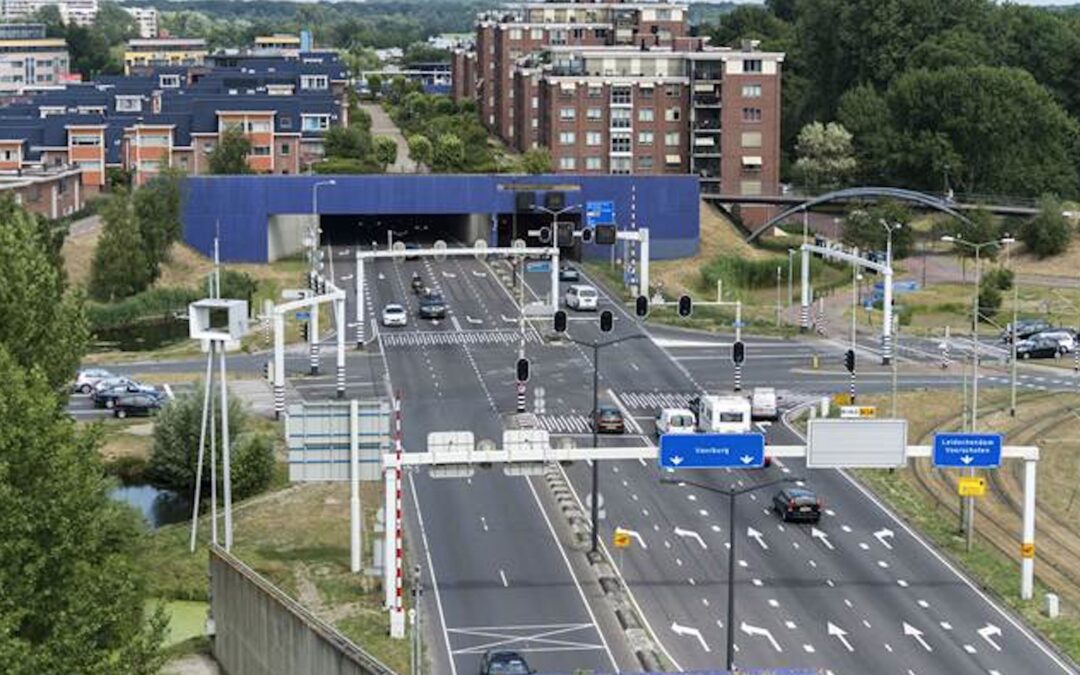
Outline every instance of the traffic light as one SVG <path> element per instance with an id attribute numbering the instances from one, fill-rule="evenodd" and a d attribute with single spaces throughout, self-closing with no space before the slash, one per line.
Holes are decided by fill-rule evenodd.
<path id="1" fill-rule="evenodd" d="M 603 310 L 600 315 L 600 330 L 603 332 L 610 332 L 613 327 L 613 313 L 609 310 Z"/>
<path id="2" fill-rule="evenodd" d="M 855 371 L 856 358 L 855 351 L 850 349 L 845 352 L 845 367 L 850 374 Z"/>
<path id="3" fill-rule="evenodd" d="M 565 333 L 567 326 L 567 316 L 566 312 L 562 310 L 557 310 L 554 315 L 554 330 L 559 333 Z"/>
<path id="4" fill-rule="evenodd" d="M 302 322 L 300 325 L 301 336 L 303 341 L 309 341 L 309 324 L 306 322 Z"/>
<path id="5" fill-rule="evenodd" d="M 574 225 L 570 222 L 558 222 L 556 232 L 557 246 L 562 247 L 569 247 L 573 245 L 574 241 Z"/>
<path id="6" fill-rule="evenodd" d="M 265 361 L 263 365 L 263 370 L 264 378 L 268 381 L 272 380 L 272 361 Z"/>
<path id="7" fill-rule="evenodd" d="M 615 225 L 607 224 L 605 225 L 596 225 L 594 229 L 594 240 L 597 245 L 612 245 L 616 243 L 617 235 L 617 230 Z"/>
<path id="8" fill-rule="evenodd" d="M 517 381 L 523 383 L 528 381 L 529 377 L 530 364 L 528 358 L 518 358 L 516 365 L 516 369 Z"/>
<path id="9" fill-rule="evenodd" d="M 538 238 L 541 243 L 548 244 L 551 242 L 551 238 L 552 234 L 550 228 L 546 226 L 539 228 L 538 234 Z"/>
<path id="10" fill-rule="evenodd" d="M 691 296 L 686 295 L 681 295 L 678 301 L 678 315 L 681 317 L 687 317 L 691 316 L 693 309 Z"/>
<path id="11" fill-rule="evenodd" d="M 309 290 L 315 290 L 316 286 L 315 281 L 315 273 L 310 271 L 308 272 L 307 279 L 307 285 Z"/>
<path id="12" fill-rule="evenodd" d="M 640 295 L 636 298 L 635 305 L 635 314 L 639 317 L 643 318 L 647 316 L 649 311 L 649 303 L 648 298 L 644 295 Z"/>
<path id="13" fill-rule="evenodd" d="M 589 228 L 583 228 L 580 233 L 580 236 L 583 243 L 590 243 L 593 239 L 594 234 L 593 229 Z"/>
<path id="14" fill-rule="evenodd" d="M 741 364 L 745 359 L 745 345 L 741 340 L 733 343 L 732 359 L 735 364 Z"/>
<path id="15" fill-rule="evenodd" d="M 326 278 L 320 275 L 318 278 L 318 291 L 320 295 L 325 294 L 326 292 Z"/>

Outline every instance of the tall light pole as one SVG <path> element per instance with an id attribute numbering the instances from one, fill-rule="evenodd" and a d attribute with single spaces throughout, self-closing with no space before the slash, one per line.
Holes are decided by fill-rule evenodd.
<path id="1" fill-rule="evenodd" d="M 309 255 L 309 275 L 310 283 L 316 286 L 315 292 L 318 292 L 316 277 L 319 264 L 318 257 L 320 222 L 319 224 L 318 195 L 318 188 L 336 185 L 336 180 L 330 179 L 316 182 L 312 185 L 312 215 L 308 233 Z M 317 375 L 319 367 L 319 316 L 318 305 L 316 304 L 310 307 L 309 336 L 309 353 L 310 375 Z"/>
<path id="2" fill-rule="evenodd" d="M 789 309 L 793 304 L 793 259 L 797 249 L 789 248 L 788 251 L 788 257 L 789 261 L 788 266 L 788 294 L 787 305 Z"/>
<path id="3" fill-rule="evenodd" d="M 970 423 L 970 431 L 975 432 L 977 428 L 978 410 L 979 344 L 979 327 L 980 311 L 979 302 L 981 275 L 981 250 L 990 246 L 999 247 L 1014 243 L 1015 239 L 1007 235 L 1001 238 L 979 243 L 971 242 L 964 239 L 959 235 L 952 236 L 947 235 L 940 238 L 944 242 L 963 245 L 975 250 L 975 264 L 973 309 L 972 344 L 973 355 L 972 362 L 973 366 L 972 379 L 972 397 Z M 965 501 L 966 550 L 970 552 L 972 545 L 973 533 L 974 497 L 967 497 Z M 972 477 L 975 472 L 973 467 L 968 472 Z"/>
<path id="4" fill-rule="evenodd" d="M 889 365 L 894 357 L 893 344 L 895 340 L 893 327 L 891 323 L 893 314 L 891 305 L 894 295 L 894 281 L 895 275 L 891 273 L 893 266 L 893 233 L 902 227 L 902 223 L 889 223 L 882 218 L 879 222 L 885 229 L 887 234 L 886 263 L 890 273 L 885 281 L 889 286 L 884 289 L 883 308 L 883 315 L 886 323 L 883 330 L 882 365 Z"/>

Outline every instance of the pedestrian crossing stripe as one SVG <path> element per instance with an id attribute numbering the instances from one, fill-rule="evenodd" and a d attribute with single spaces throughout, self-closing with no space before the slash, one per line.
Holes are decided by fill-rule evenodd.
<path id="1" fill-rule="evenodd" d="M 550 433 L 562 433 L 566 434 L 579 433 L 591 433 L 591 428 L 588 416 L 579 414 L 549 415 L 539 414 L 535 416 L 539 428 L 546 430 Z"/>
<path id="2" fill-rule="evenodd" d="M 663 408 L 687 408 L 688 401 L 698 394 L 690 392 L 619 392 L 619 398 L 627 408 L 634 410 L 642 410 L 657 411 Z"/>
<path id="3" fill-rule="evenodd" d="M 406 332 L 384 331 L 382 337 L 383 344 L 388 347 L 408 347 L 425 346 L 489 344 L 494 345 L 515 345 L 520 343 L 521 335 L 519 331 L 507 330 L 465 330 L 461 331 L 416 331 Z M 534 331 L 526 331 L 526 343 L 540 343 L 539 335 Z"/>

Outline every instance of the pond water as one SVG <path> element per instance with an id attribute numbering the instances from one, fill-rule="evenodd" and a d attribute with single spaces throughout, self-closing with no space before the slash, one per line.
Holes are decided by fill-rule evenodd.
<path id="1" fill-rule="evenodd" d="M 111 498 L 131 505 L 144 516 L 151 528 L 155 529 L 164 525 L 180 522 L 191 517 L 192 509 L 191 499 L 186 496 L 167 490 L 144 484 L 120 486 L 114 489 L 109 493 Z"/>
<path id="2" fill-rule="evenodd" d="M 148 351 L 189 339 L 189 329 L 187 319 L 170 318 L 154 321 L 145 321 L 118 327 L 95 329 L 95 344 L 98 349 L 109 349 L 123 351 Z"/>

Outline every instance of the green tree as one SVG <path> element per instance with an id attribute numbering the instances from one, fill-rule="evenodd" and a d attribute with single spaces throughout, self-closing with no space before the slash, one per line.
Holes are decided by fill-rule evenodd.
<path id="1" fill-rule="evenodd" d="M 922 68 L 933 70 L 949 67 L 972 67 L 982 65 L 992 65 L 994 61 L 994 53 L 984 36 L 965 27 L 957 27 L 948 31 L 931 35 L 916 47 L 907 58 L 908 69 Z"/>
<path id="2" fill-rule="evenodd" d="M 6 674 L 33 675 L 40 673 L 123 673 L 129 675 L 151 675 L 164 664 L 161 648 L 168 626 L 163 610 L 148 612 L 147 571 L 140 561 L 147 533 L 135 512 L 108 497 L 112 482 L 105 477 L 99 458 L 100 428 L 79 429 L 62 409 L 53 385 L 38 368 L 26 372 L 4 348 L 0 351 L 0 444 L 0 589 L 0 649 Z"/>
<path id="3" fill-rule="evenodd" d="M 111 46 L 120 44 L 129 39 L 139 37 L 138 28 L 134 18 L 117 3 L 104 0 L 99 3 L 98 12 L 93 23 L 93 30 L 101 35 L 107 44 Z"/>
<path id="4" fill-rule="evenodd" d="M 994 317 L 1000 309 L 1002 302 L 1002 293 L 992 280 L 989 281 L 984 278 L 979 287 L 979 293 L 978 300 L 980 320 L 985 321 Z"/>
<path id="5" fill-rule="evenodd" d="M 522 172 L 535 175 L 548 173 L 552 173 L 552 158 L 548 149 L 544 147 L 535 147 L 528 150 L 522 154 L 520 161 L 520 168 Z"/>
<path id="6" fill-rule="evenodd" d="M 363 159 L 329 157 L 312 165 L 312 169 L 315 173 L 328 175 L 341 174 L 360 174 L 383 173 L 382 169 L 371 156 Z"/>
<path id="7" fill-rule="evenodd" d="M 53 225 L 41 222 L 8 198 L 0 200 L 0 279 L 5 280 L 0 289 L 0 312 L 5 318 L 0 323 L 0 346 L 23 368 L 35 367 L 41 370 L 50 386 L 58 390 L 68 383 L 84 355 L 89 338 L 88 324 L 84 312 L 82 293 L 66 292 L 63 272 L 58 263 L 58 253 L 51 251 L 48 230 Z M 0 456 L 0 475 L 3 462 Z M 6 382 L 3 389 L 12 385 Z"/>
<path id="8" fill-rule="evenodd" d="M 465 161 L 465 147 L 460 138 L 452 133 L 443 133 L 436 138 L 433 149 L 433 169 L 439 172 L 452 172 L 460 170 Z"/>
<path id="9" fill-rule="evenodd" d="M 885 99 L 870 85 L 861 85 L 850 90 L 844 94 L 839 104 L 838 117 L 841 124 L 851 132 L 853 149 L 856 160 L 855 176 L 865 184 L 888 184 L 891 165 L 891 154 L 894 143 L 889 110 Z"/>
<path id="10" fill-rule="evenodd" d="M 367 84 L 372 98 L 378 98 L 381 94 L 383 90 L 383 80 L 381 76 L 377 74 L 371 74 L 367 76 Z"/>
<path id="11" fill-rule="evenodd" d="M 848 213 L 843 224 L 843 241 L 864 251 L 886 251 L 887 247 L 888 235 L 885 224 L 889 225 L 893 230 L 892 238 L 894 259 L 901 259 L 910 255 L 914 242 L 914 232 L 910 226 L 911 212 L 904 204 L 894 201 L 885 201 L 868 207 L 855 209 Z"/>
<path id="12" fill-rule="evenodd" d="M 374 153 L 376 160 L 382 167 L 384 171 L 397 160 L 397 144 L 393 139 L 385 136 L 378 136 L 374 138 Z"/>
<path id="13" fill-rule="evenodd" d="M 801 130 L 796 147 L 798 158 L 795 163 L 794 172 L 798 183 L 804 187 L 813 190 L 827 190 L 842 186 L 855 171 L 856 163 L 852 148 L 852 135 L 841 124 L 813 122 Z"/>
<path id="14" fill-rule="evenodd" d="M 324 134 L 324 151 L 326 157 L 362 159 L 369 155 L 372 150 L 372 139 L 360 126 L 351 125 L 347 127 L 339 126 L 332 127 Z"/>
<path id="15" fill-rule="evenodd" d="M 941 231 L 946 234 L 970 243 L 977 244 L 993 241 L 1002 237 L 1001 227 L 991 212 L 983 208 L 978 208 L 967 213 L 967 221 L 952 220 Z M 961 243 L 954 243 L 953 248 L 955 254 L 962 257 L 974 258 L 976 254 L 975 250 L 972 246 Z M 996 258 L 999 251 L 999 246 L 984 246 L 979 254 L 983 260 Z"/>
<path id="16" fill-rule="evenodd" d="M 409 45 L 405 50 L 402 61 L 405 65 L 410 66 L 415 64 L 430 63 L 445 63 L 450 61 L 450 55 L 447 50 L 433 47 L 423 42 L 417 42 Z"/>
<path id="17" fill-rule="evenodd" d="M 427 137 L 419 133 L 411 135 L 408 139 L 409 154 L 412 159 L 419 164 L 428 165 L 432 164 L 433 149 L 433 145 Z"/>
<path id="18" fill-rule="evenodd" d="M 144 248 L 148 274 L 150 281 L 156 280 L 160 274 L 160 264 L 168 259 L 169 249 L 172 244 L 180 239 L 182 232 L 181 202 L 182 198 L 182 172 L 170 169 L 163 172 L 133 192 L 134 210 Z"/>
<path id="19" fill-rule="evenodd" d="M 103 223 L 102 233 L 94 251 L 89 288 L 92 296 L 96 299 L 109 302 L 131 296 L 146 289 L 152 280 L 148 258 L 138 222 L 132 204 L 133 200 L 127 192 L 119 191 L 108 197 L 100 213 Z"/>
<path id="20" fill-rule="evenodd" d="M 248 174 L 252 173 L 247 159 L 251 151 L 251 142 L 239 128 L 228 128 L 220 134 L 217 146 L 209 155 L 209 169 L 211 174 L 219 175 L 236 174 Z"/>
<path id="21" fill-rule="evenodd" d="M 1051 195 L 1044 195 L 1039 202 L 1040 212 L 1035 218 L 1025 221 L 1020 227 L 1019 238 L 1026 246 L 1028 250 L 1040 258 L 1044 258 L 1062 253 L 1067 249 L 1072 237 L 1072 228 L 1063 214 L 1063 208 L 1061 202 L 1055 197 Z"/>

